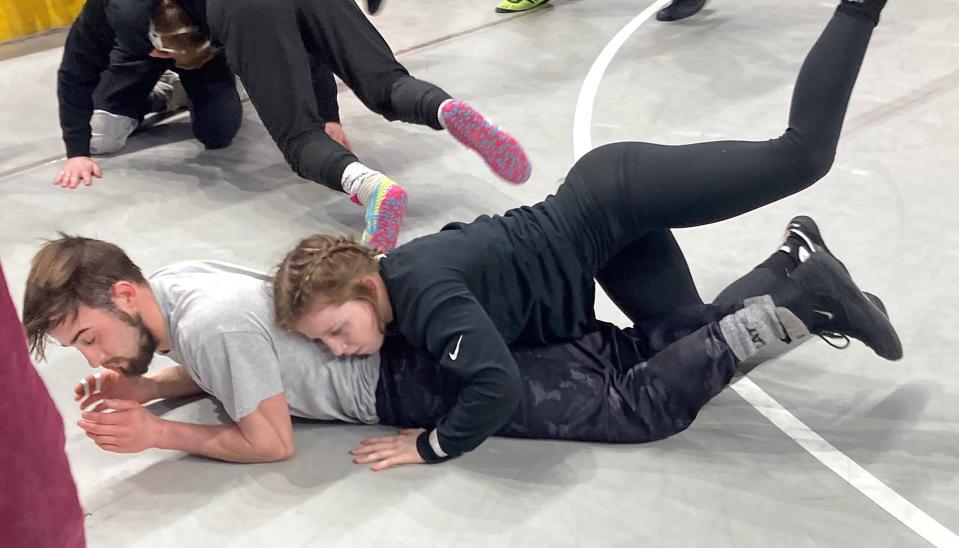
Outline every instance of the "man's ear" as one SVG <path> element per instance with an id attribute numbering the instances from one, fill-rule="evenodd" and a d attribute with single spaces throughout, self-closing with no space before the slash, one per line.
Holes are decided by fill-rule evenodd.
<path id="1" fill-rule="evenodd" d="M 122 280 L 114 283 L 111 289 L 111 296 L 113 301 L 116 306 L 125 312 L 129 313 L 133 313 L 137 311 L 136 300 L 140 289 L 135 283 Z"/>

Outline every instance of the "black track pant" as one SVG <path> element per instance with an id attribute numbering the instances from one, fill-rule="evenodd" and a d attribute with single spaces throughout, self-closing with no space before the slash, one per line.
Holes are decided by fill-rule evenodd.
<path id="1" fill-rule="evenodd" d="M 519 368 L 523 384 L 520 404 L 508 422 L 496 435 L 511 437 L 626 443 L 651 442 L 673 435 L 688 427 L 705 404 L 728 384 L 739 361 L 726 344 L 716 322 L 704 322 L 704 316 L 696 314 L 690 318 L 703 325 L 696 327 L 661 320 L 649 333 L 637 328 L 623 330 L 601 321 L 598 330 L 575 341 L 536 347 L 514 347 L 511 352 Z M 400 337 L 389 337 L 381 350 L 381 373 L 376 391 L 377 411 L 381 423 L 392 426 L 432 428 L 455 404 L 460 389 L 459 378 L 439 366 L 429 354 L 414 349 Z M 719 307 L 712 307 L 720 319 L 724 313 Z M 726 312 L 741 308 L 740 304 L 726 308 Z"/>
<path id="2" fill-rule="evenodd" d="M 207 0 L 207 16 L 212 35 L 224 48 L 231 67 L 240 77 L 263 123 L 296 174 L 340 191 L 343 170 L 357 158 L 326 135 L 311 88 L 308 52 L 313 54 L 343 80 L 367 107 L 389 119 L 421 124 L 441 130 L 437 115 L 440 104 L 450 96 L 434 85 L 414 79 L 396 60 L 386 42 L 352 0 Z"/>
<path id="3" fill-rule="evenodd" d="M 93 97 L 94 108 L 138 120 L 155 110 L 149 99 L 154 86 L 165 70 L 171 69 L 176 71 L 192 104 L 191 117 L 193 132 L 197 139 L 207 147 L 213 149 L 229 146 L 238 131 L 242 120 L 242 108 L 236 88 L 235 79 L 222 55 L 216 57 L 200 68 L 193 70 L 175 69 L 169 61 L 144 57 L 129 58 L 119 49 L 115 48 L 111 53 L 110 65 L 102 75 Z"/>

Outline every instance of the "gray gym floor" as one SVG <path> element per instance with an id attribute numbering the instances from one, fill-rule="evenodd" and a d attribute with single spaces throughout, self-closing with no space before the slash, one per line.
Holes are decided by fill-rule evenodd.
<path id="1" fill-rule="evenodd" d="M 351 463 L 347 451 L 361 439 L 389 428 L 297 423 L 295 458 L 279 464 L 235 465 L 158 450 L 124 456 L 100 451 L 74 424 L 79 414 L 70 389 L 89 369 L 77 352 L 58 350 L 38 366 L 67 424 L 67 449 L 85 509 L 90 546 L 849 546 L 927 546 L 956 546 L 959 529 L 959 384 L 955 360 L 959 352 L 959 218 L 959 138 L 959 15 L 952 0 L 892 0 L 875 35 L 854 94 L 835 166 L 827 177 L 806 192 L 725 223 L 677 232 L 705 299 L 772 252 L 788 219 L 799 211 L 816 217 L 831 248 L 847 264 L 862 287 L 883 297 L 904 343 L 905 359 L 886 363 L 859 344 L 838 352 L 818 340 L 764 364 L 708 405 L 688 431 L 659 443 L 629 446 L 492 439 L 465 458 L 437 466 L 406 467 L 375 474 Z M 183 259 L 217 259 L 267 269 L 299 238 L 311 232 L 359 232 L 362 212 L 336 192 L 294 177 L 248 104 L 242 133 L 226 151 L 204 152 L 182 119 L 137 135 L 122 155 L 101 160 L 105 178 L 71 193 L 50 184 L 62 157 L 54 89 L 60 49 L 0 61 L 0 251 L 15 300 L 20 302 L 30 259 L 42 241 L 62 230 L 119 243 L 146 271 Z M 369 112 L 347 90 L 340 94 L 344 125 L 361 159 L 406 185 L 412 197 L 403 240 L 437 230 L 445 223 L 540 200 L 554 190 L 574 159 L 574 122 L 580 89 L 593 63 L 615 34 L 651 4 L 650 0 L 557 0 L 549 7 L 516 17 L 493 14 L 494 1 L 418 3 L 392 0 L 375 22 L 412 73 L 472 102 L 522 140 L 534 163 L 533 179 L 517 188 L 498 181 L 478 158 L 443 133 L 384 120 Z M 716 0 L 695 17 L 675 25 L 646 20 L 625 40 L 599 81 L 595 101 L 587 101 L 592 145 L 624 140 L 682 143 L 727 138 L 764 139 L 784 130 L 791 88 L 803 58 L 832 12 L 833 0 Z M 166 417 L 215 423 L 225 417 L 209 398 L 153 406 Z M 800 426 L 781 430 L 735 390 L 753 393 L 756 385 L 777 402 L 760 405 L 765 412 L 798 419 Z M 622 320 L 606 301 L 597 304 L 601 317 Z M 806 449 L 839 463 L 837 475 Z M 885 509 L 906 507 L 899 520 Z"/>

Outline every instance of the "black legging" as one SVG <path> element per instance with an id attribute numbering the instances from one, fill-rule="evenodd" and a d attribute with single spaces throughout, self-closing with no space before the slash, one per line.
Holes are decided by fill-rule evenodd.
<path id="1" fill-rule="evenodd" d="M 390 120 L 400 120 L 441 129 L 438 118 L 439 105 L 450 96 L 434 85 L 412 78 L 396 60 L 388 45 L 352 0 L 207 0 L 207 16 L 212 37 L 224 47 L 230 66 L 240 77 L 263 123 L 293 169 L 300 176 L 340 191 L 343 170 L 357 158 L 326 134 L 313 97 L 308 52 L 315 55 L 347 84 L 367 107 Z"/>
<path id="2" fill-rule="evenodd" d="M 586 268 L 592 272 L 612 299 L 634 322 L 663 316 L 680 305 L 702 305 L 685 260 L 669 229 L 702 225 L 734 217 L 800 191 L 823 177 L 832 165 L 848 101 L 875 24 L 871 19 L 837 11 L 807 56 L 795 86 L 788 128 L 780 138 L 761 142 L 727 141 L 671 146 L 637 142 L 616 143 L 596 148 L 574 164 L 556 195 L 548 199 L 545 206 L 560 211 L 566 223 L 567 233 Z"/>

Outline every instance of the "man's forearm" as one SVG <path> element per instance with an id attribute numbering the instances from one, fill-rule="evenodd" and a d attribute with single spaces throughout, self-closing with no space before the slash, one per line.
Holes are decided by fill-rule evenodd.
<path id="1" fill-rule="evenodd" d="M 292 455 L 292 447 L 285 447 L 278 438 L 274 443 L 260 441 L 259 443 L 247 439 L 237 425 L 205 425 L 185 423 L 160 419 L 156 447 L 162 449 L 177 450 L 230 462 L 245 463 L 271 462 L 288 459 Z"/>
<path id="2" fill-rule="evenodd" d="M 150 381 L 151 387 L 150 386 L 151 399 L 181 397 L 203 393 L 203 391 L 193 380 L 189 375 L 185 367 L 181 365 L 167 368 L 145 375 L 144 378 Z"/>

